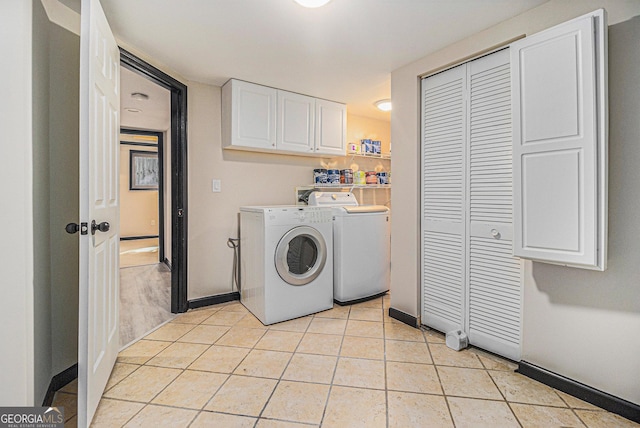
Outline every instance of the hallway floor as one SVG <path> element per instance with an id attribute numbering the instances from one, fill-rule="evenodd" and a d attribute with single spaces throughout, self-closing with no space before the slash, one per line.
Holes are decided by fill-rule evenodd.
<path id="1" fill-rule="evenodd" d="M 159 262 L 159 249 L 158 238 L 151 238 L 149 239 L 121 240 L 120 243 L 120 268 L 145 265 L 156 264 Z"/>
<path id="2" fill-rule="evenodd" d="M 120 269 L 120 284 L 119 343 L 121 348 L 141 338 L 149 332 L 165 322 L 175 317 L 171 312 L 171 272 L 165 264 L 156 262 L 154 264 L 130 267 Z"/>
<path id="3" fill-rule="evenodd" d="M 160 427 L 339 427 L 547 427 L 638 427 L 634 423 L 513 372 L 515 364 L 473 348 L 458 353 L 447 348 L 441 333 L 414 329 L 388 317 L 388 297 L 348 307 L 340 307 L 310 316 L 265 327 L 238 302 L 195 310 L 181 315 L 121 352 L 94 419 L 93 427 Z M 56 404 L 75 406 L 74 383 L 57 393 Z M 70 409 L 65 412 L 71 418 L 66 426 L 75 426 Z"/>

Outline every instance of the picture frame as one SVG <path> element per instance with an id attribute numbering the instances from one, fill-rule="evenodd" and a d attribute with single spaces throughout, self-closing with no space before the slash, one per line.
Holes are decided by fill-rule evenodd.
<path id="1" fill-rule="evenodd" d="M 146 151 L 130 150 L 130 159 L 129 190 L 158 190 L 159 180 L 159 170 L 158 153 L 155 151 Z"/>

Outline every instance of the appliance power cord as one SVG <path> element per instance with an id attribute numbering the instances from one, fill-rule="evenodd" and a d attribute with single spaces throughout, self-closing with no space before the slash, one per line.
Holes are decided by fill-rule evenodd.
<path id="1" fill-rule="evenodd" d="M 232 280 L 232 289 L 234 284 L 238 292 L 242 291 L 240 288 L 239 271 L 239 265 L 238 267 L 239 261 L 238 252 L 240 244 L 240 238 L 228 238 L 227 245 L 230 249 L 231 247 L 234 251 L 233 263 Z"/>

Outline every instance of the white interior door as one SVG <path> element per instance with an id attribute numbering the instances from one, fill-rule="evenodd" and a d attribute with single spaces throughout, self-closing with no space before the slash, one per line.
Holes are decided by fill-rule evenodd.
<path id="1" fill-rule="evenodd" d="M 88 426 L 92 419 L 117 357 L 119 342 L 118 326 L 119 278 L 119 234 L 118 157 L 119 117 L 119 50 L 98 0 L 83 0 L 81 12 L 80 149 L 80 220 L 88 225 L 88 232 L 80 237 L 79 327 L 78 360 L 78 427 Z M 92 220 L 103 226 L 97 230 L 92 230 Z"/>
<path id="2" fill-rule="evenodd" d="M 468 321 L 467 330 L 470 343 L 515 360 L 520 360 L 521 327 L 522 261 L 512 255 L 512 136 L 510 68 L 509 50 L 505 49 L 468 63 L 469 110 L 468 165 L 468 204 L 469 208 L 468 239 Z"/>
<path id="3" fill-rule="evenodd" d="M 509 50 L 502 50 L 422 80 L 422 217 L 422 320 L 424 324 L 444 332 L 460 329 L 468 333 L 470 343 L 515 360 L 520 359 L 522 271 L 522 262 L 512 255 L 512 135 Z"/>
<path id="4" fill-rule="evenodd" d="M 422 242 L 422 323 L 444 332 L 464 328 L 465 277 L 466 179 L 466 104 L 465 100 L 466 66 L 462 65 L 422 81 Z"/>

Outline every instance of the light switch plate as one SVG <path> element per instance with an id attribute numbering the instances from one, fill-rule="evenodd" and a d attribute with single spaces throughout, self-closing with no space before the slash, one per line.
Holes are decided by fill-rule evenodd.
<path id="1" fill-rule="evenodd" d="M 212 192 L 216 193 L 221 192 L 221 180 L 217 179 L 213 179 L 212 182 Z"/>

